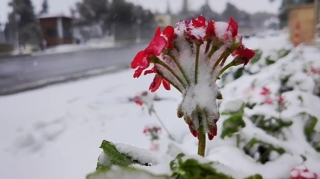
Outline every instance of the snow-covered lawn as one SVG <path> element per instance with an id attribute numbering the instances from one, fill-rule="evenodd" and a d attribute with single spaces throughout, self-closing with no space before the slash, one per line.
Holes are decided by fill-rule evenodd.
<path id="1" fill-rule="evenodd" d="M 121 72 L 70 83 L 57 85 L 15 95 L 0 97 L 0 178 L 17 179 L 23 178 L 38 179 L 69 179 L 84 178 L 89 173 L 95 170 L 98 157 L 102 150 L 98 148 L 103 140 L 108 140 L 113 142 L 129 144 L 138 147 L 148 149 L 150 145 L 149 139 L 142 133 L 146 124 L 159 123 L 154 116 L 149 116 L 148 112 L 127 99 L 139 92 L 147 89 L 153 78 L 151 74 L 138 79 L 134 79 L 132 69 Z M 165 91 L 162 87 L 157 91 L 157 95 L 168 99 L 155 102 L 154 107 L 162 120 L 176 138 L 183 140 L 184 151 L 190 154 L 196 154 L 197 141 L 190 133 L 187 126 L 183 120 L 177 118 L 176 109 L 182 97 L 177 90 Z M 250 168 L 256 167 L 242 157 L 242 153 L 235 148 L 226 146 L 233 141 L 222 141 L 216 137 L 208 146 L 220 146 L 209 152 L 210 158 L 250 174 Z M 246 46 L 254 49 L 258 48 L 267 53 L 272 49 L 279 49 L 287 45 L 287 37 L 282 35 L 278 37 L 258 38 L 245 39 Z M 222 89 L 222 93 L 226 100 L 231 100 L 240 96 L 253 80 L 254 76 L 244 76 Z M 320 115 L 316 108 L 320 109 L 319 98 L 306 97 L 305 102 L 313 105 L 311 110 L 317 112 L 315 114 L 319 119 Z M 313 60 L 320 54 L 314 48 L 304 47 L 304 57 Z M 262 73 L 261 77 L 271 80 L 276 73 L 277 67 L 281 62 L 277 63 L 269 71 Z M 278 166 L 270 166 L 269 170 L 283 166 L 288 167 L 285 160 L 294 160 L 286 155 L 277 161 Z M 161 150 L 165 153 L 168 140 L 165 131 L 161 135 Z M 313 164 L 320 165 L 319 159 L 315 158 Z M 289 98 L 295 92 L 289 92 L 285 97 Z M 257 167 L 257 173 L 265 168 Z M 265 84 L 260 84 L 259 88 L 267 84 L 267 79 Z M 276 86 L 271 83 L 270 89 Z M 244 87 L 235 89 L 240 86 Z M 283 113 L 287 116 L 291 115 Z"/>

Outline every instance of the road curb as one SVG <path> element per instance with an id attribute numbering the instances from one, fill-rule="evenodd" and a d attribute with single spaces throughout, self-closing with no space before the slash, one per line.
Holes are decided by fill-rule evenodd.
<path id="1" fill-rule="evenodd" d="M 84 73 L 82 72 L 77 73 L 79 74 L 75 74 L 67 76 L 62 76 L 49 79 L 26 84 L 18 85 L 16 85 L 12 87 L 1 90 L 0 91 L 0 96 L 3 96 L 15 94 L 28 91 L 45 87 L 50 86 L 56 84 L 71 82 L 92 77 L 98 76 L 111 73 L 115 73 L 126 69 L 129 69 L 129 66 L 125 65 L 121 66 L 113 66 L 105 68 L 99 69 L 90 70 Z"/>

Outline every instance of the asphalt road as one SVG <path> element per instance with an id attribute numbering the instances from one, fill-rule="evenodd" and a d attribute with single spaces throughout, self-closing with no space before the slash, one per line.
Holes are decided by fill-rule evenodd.
<path id="1" fill-rule="evenodd" d="M 129 67 L 130 63 L 138 51 L 146 47 L 146 44 L 132 44 L 119 47 L 104 49 L 98 49 L 83 51 L 59 54 L 32 56 L 17 57 L 0 60 L 0 95 L 6 95 L 33 89 L 52 84 L 89 76 L 93 74 L 101 73 L 115 69 Z M 87 73 L 91 71 L 98 71 L 95 73 Z"/>

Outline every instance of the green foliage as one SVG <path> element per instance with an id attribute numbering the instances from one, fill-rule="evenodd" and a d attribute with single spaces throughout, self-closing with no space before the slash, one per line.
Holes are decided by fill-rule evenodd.
<path id="1" fill-rule="evenodd" d="M 263 179 L 263 177 L 261 175 L 257 174 L 256 175 L 250 176 L 244 179 Z"/>
<path id="2" fill-rule="evenodd" d="M 263 53 L 261 49 L 257 49 L 253 50 L 255 51 L 255 56 L 250 60 L 250 64 L 254 64 L 258 62 L 260 59 L 262 55 L 262 53 Z"/>
<path id="3" fill-rule="evenodd" d="M 305 116 L 307 119 L 307 120 L 304 127 L 304 133 L 308 142 L 311 144 L 316 151 L 320 152 L 320 142 L 314 140 L 314 136 L 318 133 L 315 130 L 315 126 L 317 125 L 318 119 L 314 116 L 304 112 L 300 113 L 301 116 Z M 318 135 L 320 135 L 319 133 Z"/>
<path id="4" fill-rule="evenodd" d="M 137 179 L 141 178 L 156 179 L 168 179 L 171 177 L 164 175 L 156 175 L 141 169 L 136 168 L 129 166 L 121 166 L 117 168 L 113 168 L 106 170 L 108 171 L 97 171 L 91 174 L 87 175 L 86 179 Z"/>
<path id="5" fill-rule="evenodd" d="M 247 144 L 246 146 L 250 149 L 251 148 L 255 145 L 257 144 L 258 145 L 263 146 L 267 149 L 262 153 L 261 154 L 261 155 L 257 161 L 258 162 L 262 163 L 263 165 L 266 161 L 270 160 L 268 159 L 271 152 L 274 151 L 278 153 L 280 155 L 284 154 L 286 151 L 282 148 L 278 148 L 273 146 L 272 144 L 266 143 L 255 138 L 252 138 Z"/>
<path id="6" fill-rule="evenodd" d="M 227 135 L 227 137 L 231 137 L 232 135 L 240 130 L 240 128 L 242 128 L 246 126 L 245 123 L 242 118 L 242 114 L 237 113 L 232 115 L 227 119 L 223 122 L 221 137 L 223 140 Z"/>
<path id="7" fill-rule="evenodd" d="M 243 67 L 236 69 L 236 71 L 231 75 L 233 75 L 233 79 L 235 80 L 241 77 L 244 73 L 243 72 L 244 68 Z"/>
<path id="8" fill-rule="evenodd" d="M 8 15 L 8 26 L 10 29 L 10 31 L 14 31 L 16 15 L 20 17 L 19 21 L 17 23 L 18 27 L 19 39 L 20 45 L 28 45 L 26 44 L 40 45 L 41 41 L 40 29 L 39 24 L 33 9 L 32 1 L 30 0 L 11 0 L 11 1 L 8 6 L 11 6 L 13 11 Z"/>
<path id="9" fill-rule="evenodd" d="M 104 153 L 104 157 L 103 155 L 101 160 L 100 158 L 100 162 L 98 162 L 96 170 L 105 170 L 108 168 L 109 168 L 114 165 L 125 166 L 127 166 L 133 164 L 147 165 L 148 166 L 149 164 L 142 163 L 132 158 L 134 158 L 134 156 L 130 156 L 119 152 L 116 148 L 111 142 L 104 140 L 101 145 L 100 148 L 102 148 Z"/>
<path id="10" fill-rule="evenodd" d="M 217 172 L 212 166 L 213 162 L 205 163 L 200 163 L 195 159 L 186 159 L 184 160 L 183 158 L 185 155 L 181 153 L 174 160 L 170 162 L 170 167 L 173 172 L 171 178 L 176 179 L 204 179 L 202 178 L 209 179 L 233 179 L 233 178 L 229 176 L 222 173 Z"/>
<path id="11" fill-rule="evenodd" d="M 256 114 L 251 116 L 250 115 L 250 119 L 255 125 L 257 127 L 264 130 L 267 133 L 273 135 L 277 135 L 281 133 L 282 128 L 286 127 L 290 127 L 293 123 L 292 121 L 283 121 L 283 120 L 272 117 L 266 118 L 264 115 Z"/>
<path id="12" fill-rule="evenodd" d="M 291 51 L 292 50 L 286 49 L 282 49 L 278 50 L 277 54 L 278 52 L 278 59 L 282 58 L 288 55 Z"/>
<path id="13" fill-rule="evenodd" d="M 275 63 L 275 59 L 273 59 L 270 55 L 266 57 L 265 62 L 266 60 L 266 65 L 268 66 Z"/>
<path id="14" fill-rule="evenodd" d="M 253 104 L 249 103 L 246 103 L 246 106 L 244 106 L 250 109 L 253 109 L 256 105 L 256 103 L 251 103 Z"/>

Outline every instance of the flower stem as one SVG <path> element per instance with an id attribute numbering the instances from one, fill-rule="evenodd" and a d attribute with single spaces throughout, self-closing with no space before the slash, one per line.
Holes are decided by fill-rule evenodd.
<path id="1" fill-rule="evenodd" d="M 181 84 L 184 88 L 186 87 L 182 80 L 176 75 L 178 74 L 175 74 L 173 70 L 166 64 L 160 60 L 158 60 L 160 59 L 156 60 L 153 62 L 162 66 L 168 70 Z"/>
<path id="2" fill-rule="evenodd" d="M 170 80 L 168 78 L 164 77 L 165 76 L 161 73 L 163 72 L 157 71 L 157 74 L 167 81 L 173 86 L 181 93 L 182 93 L 182 90 Z"/>
<path id="3" fill-rule="evenodd" d="M 219 49 L 217 47 L 213 45 L 211 50 L 210 51 L 208 55 L 208 57 L 210 60 L 212 56 L 216 51 L 217 50 Z"/>
<path id="4" fill-rule="evenodd" d="M 226 59 L 230 54 L 227 50 L 223 52 L 220 57 L 216 62 L 213 67 L 212 73 L 213 72 L 214 72 L 216 68 L 223 59 L 223 64 Z"/>
<path id="5" fill-rule="evenodd" d="M 176 58 L 172 53 L 171 51 L 168 51 L 167 54 L 174 62 L 177 66 L 181 72 L 186 81 L 188 85 L 190 85 L 190 81 L 187 76 L 184 70 L 181 65 Z"/>
<path id="6" fill-rule="evenodd" d="M 195 79 L 195 84 L 197 84 L 198 80 L 198 69 L 199 57 L 200 45 L 196 44 L 196 54 L 195 69 L 195 77 L 194 81 Z"/>
<path id="7" fill-rule="evenodd" d="M 205 155 L 206 141 L 204 129 L 203 124 L 200 124 L 199 129 L 199 135 L 198 150 L 198 155 L 202 156 L 203 158 Z M 199 116 L 200 121 L 201 123 L 201 119 Z"/>
<path id="8" fill-rule="evenodd" d="M 155 110 L 153 109 L 152 111 L 160 123 L 167 133 L 170 139 L 171 139 L 175 141 L 176 141 L 172 135 L 171 135 L 169 131 L 164 124 L 160 118 L 157 114 Z"/>
<path id="9" fill-rule="evenodd" d="M 218 76 L 219 76 L 226 70 L 231 67 L 236 65 L 235 61 L 234 60 L 221 69 Z"/>

